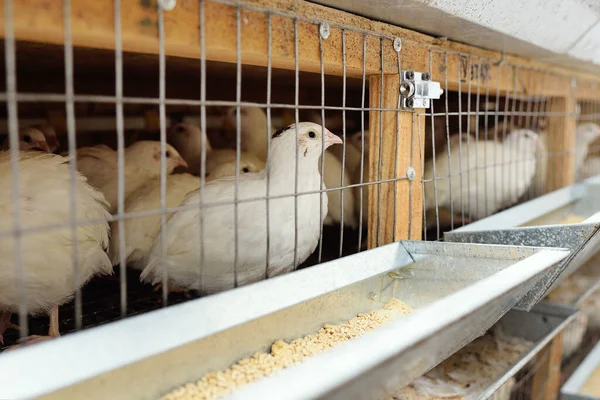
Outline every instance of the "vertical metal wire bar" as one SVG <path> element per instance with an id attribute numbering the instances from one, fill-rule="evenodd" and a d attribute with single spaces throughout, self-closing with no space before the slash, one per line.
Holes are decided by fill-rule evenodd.
<path id="1" fill-rule="evenodd" d="M 464 182 L 463 181 L 463 167 L 462 163 L 463 159 L 462 146 L 462 133 L 463 128 L 462 113 L 462 89 L 461 80 L 462 57 L 457 54 L 458 62 L 458 74 L 457 78 L 458 84 L 458 125 L 459 145 L 458 149 L 459 153 L 459 169 L 460 191 L 461 217 L 461 225 L 464 226 L 465 224 L 465 207 L 463 195 Z"/>
<path id="2" fill-rule="evenodd" d="M 294 218 L 294 271 L 298 265 L 298 254 L 297 250 L 298 244 L 298 193 L 299 175 L 298 171 L 299 161 L 299 149 L 298 145 L 299 133 L 298 129 L 299 119 L 299 51 L 298 28 L 298 19 L 294 17 L 294 33 L 295 79 L 295 87 L 294 98 L 295 106 L 295 131 L 296 135 L 295 148 L 295 174 L 294 207 L 295 211 Z M 322 257 L 322 246 L 323 228 L 321 223 L 321 230 L 319 240 L 319 252 L 318 261 L 320 264 Z M 322 73 L 322 99 L 324 102 L 324 73 Z M 320 211 L 321 221 L 323 220 L 322 200 L 320 202 Z M 323 186 L 323 179 L 321 179 L 321 189 Z M 321 200 L 324 192 L 320 192 Z M 321 54 L 321 63 L 323 63 L 323 58 Z"/>
<path id="3" fill-rule="evenodd" d="M 507 72 L 507 78 L 506 80 L 507 84 L 505 100 L 504 111 L 504 120 L 502 136 L 502 142 L 504 143 L 506 138 L 508 125 L 512 120 L 512 116 L 509 116 L 509 107 L 511 88 L 510 71 L 515 69 L 511 68 L 505 68 Z M 507 163 L 506 156 L 506 151 L 502 150 L 501 156 L 502 160 L 501 161 L 501 177 L 502 181 L 501 190 L 503 197 L 506 196 L 509 185 L 510 167 Z"/>
<path id="4" fill-rule="evenodd" d="M 239 247 L 239 188 L 241 145 L 241 109 L 240 105 L 241 101 L 242 74 L 241 61 L 241 9 L 239 5 L 236 8 L 236 142 L 235 177 L 234 200 L 234 281 L 234 287 L 238 287 L 239 282 L 238 279 Z"/>
<path id="5" fill-rule="evenodd" d="M 517 200 L 517 195 L 518 183 L 523 176 L 524 170 L 524 162 L 523 158 L 521 154 L 522 148 L 522 144 L 520 140 L 515 144 L 516 148 L 515 154 L 517 159 L 515 167 L 516 171 L 515 188 L 515 194 L 514 198 L 511 198 L 511 204 Z M 523 115 L 525 112 L 525 107 L 526 101 L 525 97 L 529 98 L 530 93 L 528 89 L 524 88 L 521 98 L 519 106 L 519 122 L 517 126 L 519 130 L 520 129 L 525 128 L 524 124 L 525 116 Z M 522 81 L 521 83 L 523 86 L 524 84 Z M 531 77 L 531 70 L 530 75 Z"/>
<path id="6" fill-rule="evenodd" d="M 448 180 L 449 189 L 450 197 L 450 220 L 451 230 L 454 230 L 454 202 L 452 196 L 452 179 L 453 181 L 452 172 L 451 150 L 450 135 L 449 126 L 448 103 L 448 69 L 447 67 L 448 63 L 447 52 L 444 52 L 444 87 L 445 109 L 445 125 L 447 146 Z M 430 71 L 432 67 L 430 64 Z"/>
<path id="7" fill-rule="evenodd" d="M 396 142 L 395 156 L 394 187 L 394 243 L 397 239 L 396 234 L 397 214 L 396 209 L 397 185 L 398 173 L 397 169 L 399 153 L 400 127 L 401 107 L 401 96 L 398 92 L 398 104 Z M 409 198 L 408 221 L 408 239 L 412 238 L 412 212 L 413 190 L 413 181 L 409 181 Z M 412 113 L 411 128 L 411 151 L 410 166 L 414 167 L 414 121 L 415 115 Z M 402 83 L 403 75 L 401 64 L 401 52 L 398 50 L 397 55 L 398 73 L 400 84 Z"/>
<path id="8" fill-rule="evenodd" d="M 383 122 L 383 111 L 379 111 L 379 135 L 378 158 L 378 167 L 377 200 L 377 225 L 376 243 L 377 247 L 380 246 L 381 220 L 381 171 L 383 166 L 382 159 Z M 380 64 L 381 74 L 379 107 L 383 110 L 384 104 L 384 45 L 384 38 L 380 37 Z"/>
<path id="9" fill-rule="evenodd" d="M 28 335 L 28 322 L 26 305 L 25 276 L 22 253 L 22 239 L 20 209 L 20 178 L 19 155 L 19 138 L 16 67 L 16 54 L 14 30 L 12 0 L 4 0 L 4 41 L 5 47 L 4 51 L 5 59 L 8 125 L 11 161 L 12 197 L 11 195 L 13 225 L 12 234 L 14 241 L 14 252 L 15 274 L 17 278 L 19 326 L 19 334 L 22 339 Z"/>
<path id="10" fill-rule="evenodd" d="M 476 121 L 475 126 L 475 175 L 476 179 L 475 186 L 477 194 L 477 200 L 479 196 L 480 191 L 479 178 L 479 172 L 480 167 L 479 162 L 479 128 L 480 106 L 480 97 L 481 89 L 480 70 L 481 64 L 479 61 L 477 64 L 477 86 L 475 120 Z M 475 202 L 475 212 L 477 216 L 476 218 L 479 219 L 481 215 L 479 207 L 479 201 Z M 488 195 L 484 194 L 484 198 L 485 204 L 483 210 L 486 215 L 487 213 L 487 196 Z M 484 183 L 485 181 L 486 166 L 485 162 L 483 167 L 484 171 Z"/>
<path id="11" fill-rule="evenodd" d="M 472 223 L 471 188 L 471 168 L 470 161 L 471 139 L 471 111 L 472 93 L 471 89 L 472 83 L 472 56 L 468 55 L 468 61 L 466 75 L 468 82 L 467 105 L 467 173 L 467 194 L 468 192 L 467 200 L 468 218 Z"/>
<path id="12" fill-rule="evenodd" d="M 70 0 L 64 0 L 63 5 L 64 31 L 64 51 L 66 106 L 67 131 L 69 152 L 72 156 L 69 164 L 70 168 L 70 214 L 71 232 L 73 240 L 72 257 L 73 257 L 75 298 L 75 326 L 76 330 L 82 329 L 82 315 L 81 280 L 78 256 L 77 225 L 77 203 L 76 184 L 77 174 L 75 116 L 74 103 L 73 60 L 73 53 L 71 25 L 71 5 Z"/>
<path id="13" fill-rule="evenodd" d="M 344 227 L 344 192 L 346 165 L 346 148 L 347 144 L 346 137 L 346 114 L 345 110 L 346 106 L 346 51 L 345 30 L 341 29 L 342 49 L 342 61 L 343 65 L 342 88 L 342 136 L 343 140 L 342 149 L 342 166 L 340 182 L 340 186 L 343 190 L 340 190 L 341 211 L 340 234 L 339 257 L 342 257 L 343 251 Z"/>
<path id="14" fill-rule="evenodd" d="M 594 101 L 593 103 L 592 101 L 593 107 L 589 107 L 593 109 L 592 114 L 593 112 L 592 118 L 588 121 L 596 123 L 597 124 L 599 123 L 600 115 L 599 116 L 600 110 L 600 102 L 598 101 Z M 600 174 L 600 170 L 598 170 L 598 167 L 596 163 L 596 169 L 595 167 L 591 173 L 593 177 L 597 175 Z M 598 158 L 598 146 L 596 145 L 594 149 L 594 156 Z"/>
<path id="15" fill-rule="evenodd" d="M 204 198 L 206 167 L 206 154 L 207 142 L 206 133 L 207 129 L 206 100 L 206 84 L 207 80 L 206 59 L 206 42 L 205 19 L 205 0 L 200 0 L 199 7 L 200 37 L 200 97 L 201 101 L 200 114 L 200 125 L 202 133 L 201 137 L 202 145 L 202 149 L 200 166 L 199 211 L 199 265 L 199 286 L 200 291 L 204 286 L 204 264 L 205 260 L 204 243 Z"/>
<path id="16" fill-rule="evenodd" d="M 536 94 L 534 90 L 533 79 L 534 74 L 535 70 L 531 69 L 529 71 L 529 83 L 528 81 L 529 88 L 528 92 L 527 103 L 525 107 L 525 114 L 526 112 L 525 120 L 525 124 L 524 128 L 534 130 L 532 125 L 533 117 L 532 118 L 533 111 L 532 107 L 534 104 Z M 533 192 L 530 187 L 525 193 L 525 199 L 532 199 Z M 529 157 L 528 159 L 522 158 L 523 170 L 523 174 L 527 173 L 526 172 L 526 166 L 529 161 Z M 536 157 L 536 154 L 533 156 Z M 535 184 L 535 182 L 532 183 Z"/>
<path id="17" fill-rule="evenodd" d="M 552 117 L 548 114 L 550 102 L 551 101 L 550 97 L 546 96 L 543 100 L 543 115 L 545 119 L 546 131 L 548 130 L 549 118 Z M 544 193 L 547 193 L 549 190 L 549 172 L 554 173 L 554 168 L 547 168 L 547 172 L 546 176 L 543 181 L 544 183 Z M 546 149 L 547 155 L 546 159 L 547 165 L 550 165 L 551 158 L 555 156 L 548 151 L 549 139 L 548 135 L 546 135 L 547 140 L 546 141 Z M 544 82 L 544 87 L 547 81 L 548 73 L 544 73 Z"/>
<path id="18" fill-rule="evenodd" d="M 393 242 L 396 242 L 397 213 L 397 191 L 398 169 L 399 144 L 400 136 L 400 129 L 401 103 L 400 105 L 401 97 L 398 91 L 398 104 L 396 114 L 396 118 L 395 147 L 394 166 L 393 195 L 394 193 L 393 204 L 393 229 L 392 238 Z M 399 75 L 400 82 L 401 84 L 402 78 L 400 67 L 400 54 L 398 51 L 397 55 Z M 409 219 L 409 227 L 410 225 L 410 217 Z M 408 211 L 410 212 L 410 208 Z"/>
<path id="19" fill-rule="evenodd" d="M 435 130 L 434 103 L 433 100 L 430 104 L 431 132 L 432 148 L 432 168 L 433 175 L 431 179 L 433 180 L 434 200 L 435 207 L 436 225 L 436 239 L 440 240 L 441 236 L 440 229 L 439 208 L 438 199 L 437 183 L 436 164 L 437 159 L 436 154 L 435 137 L 436 139 Z M 430 49 L 429 54 L 429 71 L 431 77 L 432 75 L 432 67 L 433 63 L 432 56 L 432 52 Z"/>
<path id="20" fill-rule="evenodd" d="M 423 142 L 421 138 L 421 120 L 420 116 L 417 120 L 417 128 L 419 144 L 419 155 L 422 181 L 425 177 L 425 158 L 423 146 Z M 426 211 L 427 211 L 425 198 L 426 200 L 425 182 L 423 182 L 421 186 L 422 196 L 423 201 L 422 202 L 423 224 L 422 228 L 423 232 L 423 240 L 427 241 L 427 224 Z"/>
<path id="21" fill-rule="evenodd" d="M 535 73 L 534 69 L 529 69 L 529 88 L 527 100 L 527 104 L 525 108 L 526 112 L 525 121 L 525 129 L 532 129 L 533 111 L 532 107 L 536 98 L 536 94 L 534 90 L 533 81 L 533 77 Z"/>
<path id="22" fill-rule="evenodd" d="M 505 64 L 501 63 L 497 67 L 497 80 L 495 101 L 494 110 L 495 114 L 494 119 L 494 135 L 493 137 L 494 143 L 498 143 L 498 132 L 499 114 L 500 92 L 500 88 L 502 81 L 502 76 L 501 72 L 504 65 Z M 494 175 L 494 180 L 493 184 L 494 190 L 493 197 L 494 195 L 494 204 L 499 204 L 498 199 L 498 176 L 499 174 L 495 172 Z M 493 162 L 496 167 L 494 168 L 500 168 L 500 172 L 504 168 L 498 166 L 498 152 L 494 150 Z M 492 147 L 495 149 L 498 147 L 496 145 Z"/>
<path id="23" fill-rule="evenodd" d="M 114 0 L 115 47 L 115 90 L 116 102 L 115 107 L 117 135 L 117 162 L 118 184 L 117 191 L 118 199 L 117 203 L 118 225 L 119 238 L 120 288 L 121 316 L 125 317 L 127 313 L 127 281 L 126 266 L 127 262 L 126 257 L 126 235 L 123 217 L 125 211 L 124 207 L 125 179 L 124 173 L 125 165 L 124 150 L 125 146 L 124 135 L 123 91 L 123 71 L 122 48 L 121 14 L 120 9 L 121 5 L 120 0 Z"/>
<path id="24" fill-rule="evenodd" d="M 361 149 L 360 172 L 360 183 L 361 185 L 359 189 L 359 221 L 358 244 L 358 252 L 360 252 L 362 240 L 363 220 L 363 193 L 364 187 L 363 185 L 365 155 L 365 110 L 364 112 L 365 104 L 366 82 L 366 42 L 367 36 L 363 33 L 363 57 L 361 99 Z"/>
<path id="25" fill-rule="evenodd" d="M 408 222 L 408 226 L 407 239 L 412 240 L 412 230 L 413 202 L 413 184 L 414 180 L 409 180 L 409 199 Z M 418 114 L 412 112 L 411 119 L 411 138 L 410 161 L 410 166 L 414 168 L 414 138 L 415 118 L 418 118 Z"/>
<path id="26" fill-rule="evenodd" d="M 492 170 L 494 178 L 496 175 L 496 169 L 498 168 L 494 162 L 489 162 L 488 159 L 489 153 L 488 155 L 489 132 L 488 134 L 489 126 L 488 120 L 489 116 L 489 94 L 490 90 L 489 61 L 488 59 L 485 59 L 485 67 L 483 72 L 485 75 L 484 81 L 486 82 L 485 93 L 484 126 L 484 144 L 483 148 L 484 154 L 484 158 L 486 165 L 493 164 Z M 493 184 L 492 182 L 488 182 L 488 170 L 486 169 L 484 176 L 484 182 L 485 204 L 486 216 L 488 213 L 488 196 L 492 196 L 489 190 L 489 184 Z"/>
<path id="27" fill-rule="evenodd" d="M 161 150 L 160 161 L 160 206 L 161 226 L 160 230 L 161 240 L 161 261 L 163 266 L 162 271 L 162 302 L 164 308 L 168 305 L 168 270 L 166 264 L 167 247 L 166 212 L 166 185 L 167 181 L 166 164 L 166 106 L 165 102 L 166 96 L 166 64 L 164 42 L 164 17 L 162 8 L 158 4 L 158 22 L 159 44 L 159 115 L 160 137 L 160 146 Z"/>
<path id="28" fill-rule="evenodd" d="M 266 112 L 267 116 L 267 127 L 266 132 L 267 148 L 266 171 L 266 197 L 265 201 L 266 213 L 266 254 L 265 279 L 269 279 L 270 247 L 270 189 L 271 159 L 271 128 L 272 124 L 271 107 L 272 77 L 272 15 L 269 11 L 267 14 L 268 36 L 267 53 L 268 53 L 267 68 L 267 108 Z"/>
<path id="29" fill-rule="evenodd" d="M 509 175 L 509 202 L 512 201 L 514 193 L 516 192 L 517 179 L 516 156 L 515 152 L 518 150 L 515 147 L 510 153 L 510 169 L 511 173 Z M 513 118 L 511 118 L 510 127 L 511 134 L 515 129 L 516 112 L 517 108 L 518 91 L 518 66 L 515 66 L 513 70 L 514 70 L 513 88 L 512 111 Z"/>
<path id="30" fill-rule="evenodd" d="M 323 38 L 319 34 L 320 69 L 321 97 L 321 126 L 324 133 L 325 126 L 325 84 L 324 65 L 323 42 Z M 325 217 L 323 207 L 323 196 L 326 195 L 323 191 L 325 186 L 324 181 L 325 167 L 324 146 L 322 146 L 322 153 L 320 159 L 320 169 L 321 173 L 320 192 L 319 194 L 320 198 L 319 208 L 320 212 L 320 221 L 324 221 Z M 318 261 L 320 263 L 322 259 L 323 237 L 323 224 L 322 222 L 320 228 Z M 296 115 L 298 115 L 298 108 L 296 108 Z M 322 143 L 324 143 L 324 138 L 322 134 Z"/>
<path id="31" fill-rule="evenodd" d="M 541 107 L 544 98 L 540 96 L 536 96 L 533 108 L 534 118 L 532 124 L 535 128 L 536 131 L 540 136 L 539 140 L 543 140 L 542 135 Z M 536 195 L 542 193 L 544 189 L 543 184 L 545 177 L 542 177 L 541 181 L 536 179 L 534 182 L 534 187 L 532 191 L 532 195 Z M 548 156 L 545 154 L 536 154 L 536 168 L 538 168 L 543 159 Z M 543 76 L 540 72 L 538 75 L 538 84 L 540 88 L 543 88 Z"/>

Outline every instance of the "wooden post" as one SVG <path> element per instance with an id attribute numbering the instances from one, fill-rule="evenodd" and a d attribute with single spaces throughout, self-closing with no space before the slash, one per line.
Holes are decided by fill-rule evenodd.
<path id="1" fill-rule="evenodd" d="M 423 141 L 425 124 L 417 122 L 423 110 L 384 111 L 372 110 L 369 115 L 369 183 L 394 179 L 398 180 L 368 186 L 368 247 L 372 248 L 404 239 L 420 239 L 422 230 L 422 203 L 420 147 L 419 138 Z M 383 82 L 381 75 L 369 77 L 370 99 L 370 108 L 398 109 L 399 75 L 384 75 Z M 407 169 L 412 166 L 416 174 L 414 180 L 407 179 Z M 420 126 L 421 131 L 420 136 L 418 130 Z"/>
<path id="2" fill-rule="evenodd" d="M 576 129 L 576 98 L 570 94 L 564 97 L 555 97 L 550 99 L 548 111 L 551 113 L 548 119 L 548 127 L 547 150 L 549 154 L 548 160 L 547 177 L 547 192 L 556 190 L 574 183 L 575 179 L 575 169 L 574 171 L 575 159 L 574 152 L 576 141 L 575 133 Z M 560 115 L 553 116 L 552 113 L 560 113 Z"/>
<path id="3" fill-rule="evenodd" d="M 532 400 L 554 400 L 558 398 L 558 393 L 560 386 L 561 363 L 562 355 L 563 333 L 561 332 L 549 343 L 543 349 L 536 358 L 537 369 L 533 378 L 531 397 Z"/>

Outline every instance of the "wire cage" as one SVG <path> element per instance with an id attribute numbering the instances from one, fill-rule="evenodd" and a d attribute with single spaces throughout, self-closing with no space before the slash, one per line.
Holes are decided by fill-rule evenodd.
<path id="1" fill-rule="evenodd" d="M 327 262 L 403 240 L 440 241 L 445 232 L 576 182 L 583 174 L 578 166 L 577 127 L 587 121 L 597 123 L 597 79 L 590 75 L 430 37 L 307 2 L 226 0 L 93 2 L 82 0 L 44 1 L 4 0 L 2 12 L 3 55 L 1 133 L 6 135 L 0 176 L 9 188 L 2 199 L 6 214 L 0 246 L 6 253 L 0 274 L 0 288 L 11 295 L 0 298 L 0 323 L 3 351 L 23 340 L 39 341 L 43 335 L 64 335 Z M 36 281 L 51 265 L 62 271 L 60 294 L 35 306 L 30 300 L 54 290 L 49 278 Z M 590 166 L 600 150 L 591 144 L 584 174 L 600 174 Z M 60 153 L 54 157 L 28 156 L 26 150 Z M 135 153 L 141 142 L 149 146 L 145 152 Z M 54 240 L 52 246 L 36 244 Z"/>
<path id="2" fill-rule="evenodd" d="M 21 24 L 30 4 L 6 1 L 4 11 L 7 120 L 7 146 L 15 150 L 21 129 L 46 123 L 56 130 L 64 154 L 76 154 L 75 148 L 106 145 L 116 150 L 112 191 L 118 192 L 113 204 L 111 249 L 133 246 L 126 236 L 126 221 L 154 217 L 153 233 L 166 246 L 166 218 L 177 210 L 185 192 L 168 197 L 166 186 L 168 179 L 167 143 L 174 144 L 182 155 L 186 150 L 175 143 L 173 127 L 183 123 L 192 124 L 204 133 L 201 155 L 188 172 L 199 177 L 190 189 L 205 185 L 214 167 L 206 145 L 223 154 L 227 146 L 238 153 L 228 160 L 237 182 L 247 170 L 247 130 L 266 142 L 277 128 L 307 120 L 334 130 L 345 141 L 339 150 L 326 152 L 319 168 L 335 170 L 322 176 L 328 183 L 311 191 L 330 200 L 329 215 L 320 207 L 321 226 L 315 251 L 299 258 L 295 246 L 292 270 L 366 249 L 367 223 L 378 228 L 369 230 L 369 248 L 403 238 L 420 238 L 420 190 L 413 189 L 420 177 L 420 168 L 414 168 L 414 176 L 407 177 L 407 167 L 418 164 L 420 147 L 416 125 L 425 126 L 425 118 L 415 118 L 414 111 L 398 108 L 398 99 L 391 97 L 384 88 L 399 84 L 397 77 L 386 73 L 401 73 L 401 53 L 393 48 L 396 37 L 333 25 L 254 5 L 204 1 L 176 8 L 200 21 L 196 47 L 169 51 L 169 38 L 168 12 L 152 3 L 140 6 L 116 2 L 109 29 L 111 40 L 92 46 L 84 35 L 77 35 L 83 16 L 92 12 L 76 2 L 64 2 L 61 17 L 35 32 Z M 169 304 L 167 274 L 162 286 L 162 298 L 139 283 L 135 271 L 119 267 L 117 280 L 95 279 L 81 291 L 81 282 L 74 282 L 74 303 L 64 309 L 60 332 L 87 327 Z M 127 202 L 127 145 L 143 139 L 160 141 L 161 154 L 156 176 L 161 187 L 159 199 L 152 199 L 154 207 L 143 209 Z M 121 10 L 153 14 L 154 20 L 140 19 L 155 43 L 137 55 L 139 42 L 128 41 L 122 32 L 132 28 Z M 296 217 L 303 192 L 298 189 L 298 176 L 292 177 L 293 191 L 286 195 L 260 196 L 266 205 L 282 197 L 293 198 Z M 238 263 L 239 236 L 236 232 L 232 242 L 233 264 Z M 245 200 L 223 202 L 231 205 L 235 221 Z M 47 325 L 36 320 L 31 322 L 33 333 L 43 334 Z M 41 67 L 51 77 L 41 85 L 35 77 Z M 125 265 L 130 254 L 114 255 L 114 264 Z M 231 22 L 227 27 L 211 22 L 215 14 Z M 76 174 L 78 157 L 70 160 L 71 179 Z M 8 333 L 4 345 L 12 345 L 17 337 Z M 77 206 L 76 192 L 70 191 L 70 205 Z M 89 221 L 69 221 L 73 230 Z M 36 11 L 37 24 L 50 16 Z M 247 114 L 258 114 L 258 122 L 246 119 Z M 20 322 L 22 337 L 30 327 Z M 268 265 L 269 243 L 268 238 L 264 245 Z M 295 244 L 301 232 L 295 222 Z M 20 319 L 26 320 L 27 310 L 20 309 Z M 230 286 L 237 286 L 238 278 L 234 275 Z M 14 196 L 18 196 L 18 185 L 14 182 Z M 193 63 L 185 56 L 200 59 Z M 225 44 L 228 55 L 221 54 Z M 98 14 L 107 11 L 101 5 Z M 64 29 L 64 37 L 55 31 Z M 373 155 L 364 151 L 373 147 Z M 199 235 L 201 249 L 204 235 Z M 257 164 L 248 169 L 258 171 Z"/>
<path id="3" fill-rule="evenodd" d="M 582 163 L 578 172 L 577 179 L 580 180 L 586 179 L 600 174 L 600 165 L 598 157 L 600 149 L 600 143 L 595 137 L 589 145 L 587 154 L 578 162 Z M 586 100 L 588 101 L 580 101 L 577 108 L 578 114 L 578 124 L 582 125 L 593 124 L 598 125 L 600 114 L 600 106 L 598 101 Z"/>

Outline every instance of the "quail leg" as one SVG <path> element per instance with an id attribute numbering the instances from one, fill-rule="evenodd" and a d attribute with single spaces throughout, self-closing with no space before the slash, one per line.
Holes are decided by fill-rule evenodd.
<path id="1" fill-rule="evenodd" d="M 18 326 L 14 324 L 10 321 L 12 314 L 11 312 L 4 311 L 0 311 L 0 344 L 4 345 L 4 340 L 3 336 L 4 332 L 8 329 L 19 329 L 19 326 Z"/>
<path id="2" fill-rule="evenodd" d="M 191 297 L 191 296 L 187 290 L 179 288 L 174 288 L 168 285 L 167 289 L 167 293 L 183 293 L 186 299 L 192 298 Z M 154 286 L 153 291 L 156 292 L 160 291 L 162 288 L 162 283 L 159 283 Z"/>
<path id="3" fill-rule="evenodd" d="M 27 346 L 32 344 L 37 343 L 50 339 L 56 338 L 60 336 L 59 329 L 59 310 L 58 306 L 54 306 L 50 312 L 49 317 L 50 321 L 48 335 L 45 336 L 41 335 L 31 335 L 27 337 L 22 338 L 18 340 L 16 345 L 12 346 L 6 350 L 12 350 L 20 347 Z"/>

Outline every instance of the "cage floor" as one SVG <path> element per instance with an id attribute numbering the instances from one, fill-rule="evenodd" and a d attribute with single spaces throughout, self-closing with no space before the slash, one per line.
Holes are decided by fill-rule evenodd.
<path id="1" fill-rule="evenodd" d="M 91 280 L 82 290 L 82 330 L 121 319 L 120 274 L 120 268 L 117 266 L 113 275 L 109 277 L 99 277 Z M 127 317 L 147 312 L 163 307 L 162 291 L 154 291 L 152 286 L 140 283 L 139 278 L 140 272 L 127 268 Z M 340 239 L 342 235 L 339 226 L 326 226 L 323 230 L 323 242 L 321 254 L 321 263 L 339 258 Z M 59 316 L 59 327 L 61 335 L 69 334 L 75 331 L 75 309 L 74 300 L 60 307 Z M 358 249 L 358 231 L 343 229 L 342 256 L 356 253 Z M 28 317 L 30 335 L 47 335 L 50 319 L 46 316 Z M 170 293 L 168 301 L 169 305 L 177 304 L 198 297 L 197 293 Z M 4 346 L 0 348 L 0 352 L 13 345 L 19 338 L 19 331 L 8 329 L 4 335 Z M 319 263 L 319 246 L 315 251 L 298 269 L 306 268 Z M 18 323 L 18 317 L 15 313 L 12 317 L 12 323 Z M 366 240 L 366 230 L 362 235 L 362 240 Z"/>

